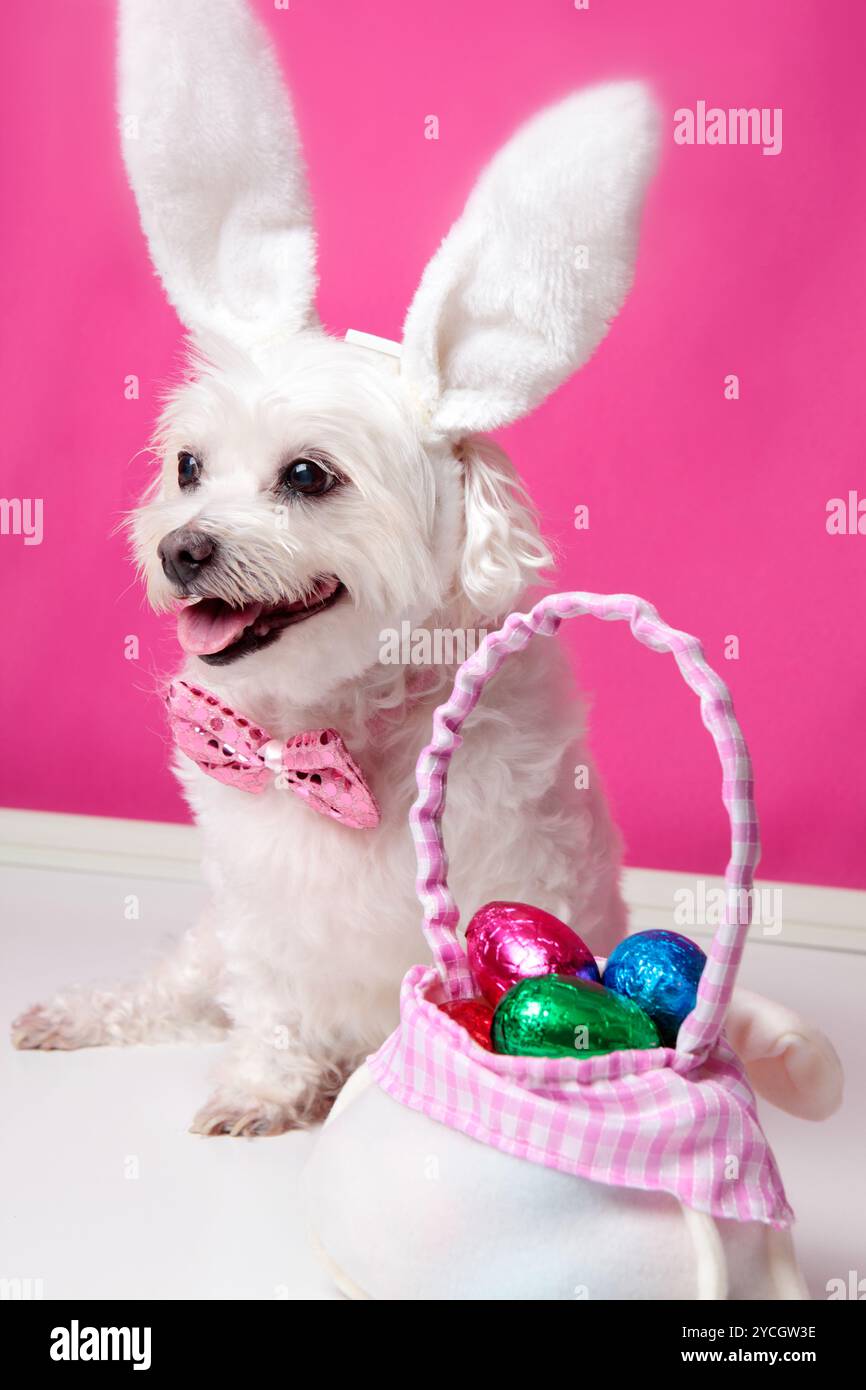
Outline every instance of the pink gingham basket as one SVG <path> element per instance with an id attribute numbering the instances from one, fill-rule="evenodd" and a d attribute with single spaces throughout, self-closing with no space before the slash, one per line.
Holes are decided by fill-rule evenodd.
<path id="1" fill-rule="evenodd" d="M 759 848 L 750 759 L 726 685 L 707 664 L 697 638 L 667 626 L 652 606 L 635 596 L 576 592 L 546 596 L 526 614 L 515 613 L 458 669 L 451 697 L 434 712 L 433 738 L 417 762 L 418 796 L 410 815 L 418 862 L 417 891 L 424 910 L 424 932 L 433 954 L 434 967 L 414 966 L 402 981 L 400 1026 L 366 1064 L 375 1082 L 396 1101 L 508 1154 L 606 1185 L 669 1193 L 694 1211 L 783 1228 L 793 1220 L 779 1173 L 757 1118 L 754 1094 L 722 1031 L 751 917 L 751 889 Z M 699 697 L 703 722 L 713 738 L 722 764 L 722 795 L 732 830 L 732 850 L 726 873 L 726 911 L 711 946 L 693 1010 L 680 1029 L 676 1047 L 623 1051 L 582 1059 L 551 1059 L 497 1055 L 483 1049 L 436 1005 L 477 993 L 457 931 L 459 912 L 449 889 L 441 825 L 450 760 L 462 741 L 460 728 L 506 657 L 523 649 L 535 635 L 553 636 L 563 619 L 585 615 L 628 622 L 634 637 L 653 650 L 672 653 L 685 681 Z"/>

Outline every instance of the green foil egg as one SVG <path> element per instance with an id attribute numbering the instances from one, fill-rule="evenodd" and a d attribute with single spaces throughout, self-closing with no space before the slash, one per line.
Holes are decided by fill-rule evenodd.
<path id="1" fill-rule="evenodd" d="M 626 997 L 615 994 L 600 985 L 577 978 L 552 974 L 524 979 L 516 984 L 503 996 L 494 1013 L 491 1036 L 494 1052 L 512 1055 L 584 1058 L 618 1050 L 655 1048 L 661 1045 L 657 1028 L 643 1010 Z"/>

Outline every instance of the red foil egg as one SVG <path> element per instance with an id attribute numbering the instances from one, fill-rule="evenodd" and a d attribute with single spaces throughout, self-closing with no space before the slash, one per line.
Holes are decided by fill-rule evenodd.
<path id="1" fill-rule="evenodd" d="M 493 1018 L 493 1009 L 484 998 L 471 998 L 452 1001 L 439 1005 L 440 1009 L 462 1026 L 479 1045 L 487 1050 L 492 1052 L 491 1029 Z"/>
<path id="2" fill-rule="evenodd" d="M 521 979 L 552 974 L 575 977 L 597 983 L 600 979 L 598 967 L 590 950 L 573 930 L 553 915 L 533 906 L 517 902 L 494 901 L 479 909 L 469 923 L 466 933 L 468 959 L 476 982 L 483 995 L 494 1007 L 508 990 Z"/>

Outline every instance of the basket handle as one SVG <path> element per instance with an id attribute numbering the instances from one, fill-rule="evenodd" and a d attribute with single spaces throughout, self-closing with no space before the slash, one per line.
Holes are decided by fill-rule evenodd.
<path id="1" fill-rule="evenodd" d="M 753 873 L 760 854 L 750 758 L 724 681 L 707 665 L 699 640 L 664 623 L 652 606 L 636 596 L 573 592 L 545 596 L 527 613 L 512 613 L 499 630 L 488 635 L 457 671 L 451 697 L 434 712 L 432 740 L 419 757 L 416 770 L 418 795 L 409 815 L 418 864 L 416 888 L 424 913 L 424 933 L 450 999 L 474 993 L 474 984 L 464 950 L 456 934 L 460 914 L 447 883 L 447 858 L 441 829 L 449 762 L 462 741 L 460 730 L 484 688 L 509 654 L 521 651 L 535 635 L 553 636 L 562 620 L 587 614 L 605 620 L 627 620 L 636 639 L 653 650 L 673 653 L 683 678 L 700 699 L 702 720 L 714 740 L 722 766 L 722 797 L 731 824 L 732 848 L 725 875 L 726 893 L 724 920 L 716 930 L 700 982 L 695 1008 L 679 1029 L 677 1052 L 704 1055 L 721 1032 L 751 918 Z"/>

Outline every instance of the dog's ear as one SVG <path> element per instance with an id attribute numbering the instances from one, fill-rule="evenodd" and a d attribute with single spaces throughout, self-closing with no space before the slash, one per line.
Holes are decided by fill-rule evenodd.
<path id="1" fill-rule="evenodd" d="M 579 92 L 533 118 L 499 151 L 478 180 L 463 213 L 428 264 L 404 326 L 403 371 L 419 393 L 437 431 L 452 438 L 505 425 L 527 413 L 592 354 L 622 304 L 631 284 L 643 195 L 654 163 L 656 132 L 655 108 L 640 83 L 615 83 Z"/>
<path id="2" fill-rule="evenodd" d="M 194 335 L 218 334 L 243 346 L 298 331 L 314 322 L 315 250 L 305 175 L 293 115 L 276 58 L 263 30 L 243 0 L 120 0 L 119 53 L 119 111 L 124 158 L 154 265 L 181 320 Z"/>
<path id="3" fill-rule="evenodd" d="M 529 583 L 538 578 L 538 572 L 552 564 L 552 556 L 540 534 L 535 514 L 523 487 L 506 454 L 493 440 L 480 436 L 462 440 L 456 450 L 463 472 L 465 530 L 459 574 L 461 587 L 475 612 L 492 619 L 506 614 Z"/>

